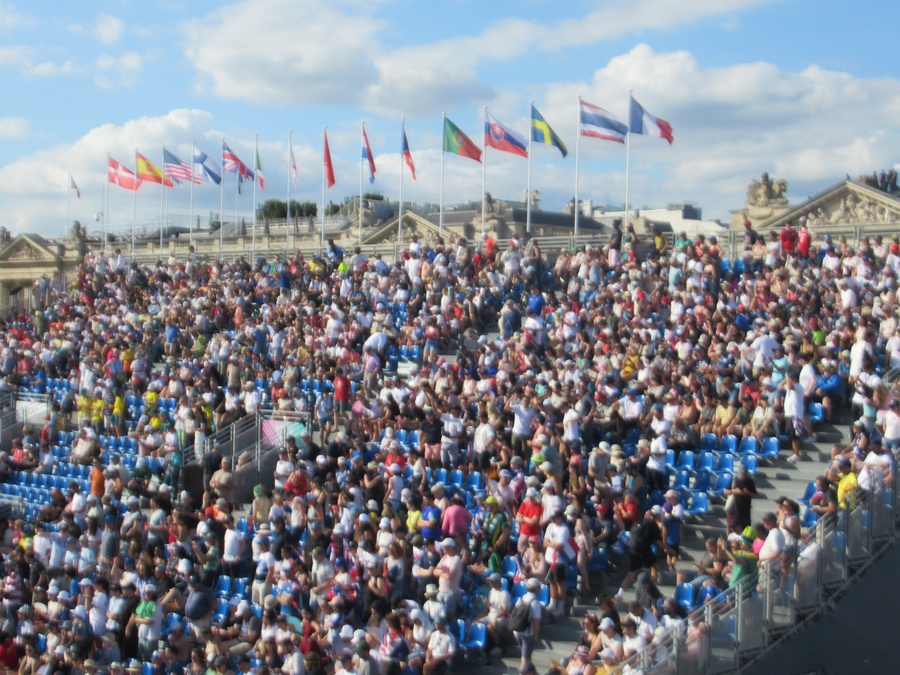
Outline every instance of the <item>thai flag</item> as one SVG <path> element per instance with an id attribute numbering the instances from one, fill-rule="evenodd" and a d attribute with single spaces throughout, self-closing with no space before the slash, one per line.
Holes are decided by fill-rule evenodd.
<path id="1" fill-rule="evenodd" d="M 650 114 L 636 101 L 632 97 L 630 101 L 630 110 L 629 121 L 630 133 L 634 134 L 649 135 L 663 138 L 671 145 L 674 139 L 671 125 L 667 122 Z"/>
<path id="2" fill-rule="evenodd" d="M 621 120 L 607 110 L 583 101 L 579 101 L 580 108 L 579 119 L 579 131 L 581 135 L 624 144 L 628 128 Z"/>
<path id="3" fill-rule="evenodd" d="M 362 142 L 361 155 L 362 159 L 367 161 L 369 172 L 369 182 L 374 184 L 376 169 L 373 156 L 365 128 L 364 124 L 362 127 Z"/>
<path id="4" fill-rule="evenodd" d="M 517 134 L 494 118 L 488 113 L 486 113 L 485 124 L 485 146 L 490 147 L 524 157 L 528 156 L 526 143 L 525 139 Z"/>

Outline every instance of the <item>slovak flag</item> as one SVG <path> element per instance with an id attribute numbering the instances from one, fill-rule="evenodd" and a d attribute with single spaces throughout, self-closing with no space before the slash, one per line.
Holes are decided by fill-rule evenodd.
<path id="1" fill-rule="evenodd" d="M 365 128 L 364 123 L 362 126 L 362 141 L 361 156 L 363 160 L 367 161 L 369 172 L 369 182 L 374 184 L 376 169 L 373 156 Z"/>
<path id="2" fill-rule="evenodd" d="M 674 139 L 671 125 L 667 122 L 650 114 L 632 97 L 630 101 L 629 129 L 632 134 L 650 135 L 663 138 L 671 145 Z"/>
<path id="3" fill-rule="evenodd" d="M 486 111 L 485 124 L 485 146 L 524 157 L 528 157 L 526 140 L 501 123 L 488 113 Z"/>

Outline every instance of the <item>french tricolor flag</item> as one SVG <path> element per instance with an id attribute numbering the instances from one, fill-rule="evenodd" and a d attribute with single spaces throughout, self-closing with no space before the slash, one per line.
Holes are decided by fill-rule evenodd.
<path id="1" fill-rule="evenodd" d="M 671 145 L 674 139 L 671 125 L 667 122 L 650 114 L 632 97 L 630 101 L 629 132 L 633 134 L 649 135 L 663 138 Z"/>

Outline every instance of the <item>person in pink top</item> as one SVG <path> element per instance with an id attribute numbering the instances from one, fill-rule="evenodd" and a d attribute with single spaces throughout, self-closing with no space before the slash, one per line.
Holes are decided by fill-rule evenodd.
<path id="1" fill-rule="evenodd" d="M 450 500 L 450 504 L 443 514 L 441 521 L 441 532 L 444 537 L 451 537 L 458 539 L 465 536 L 469 529 L 472 518 L 465 506 L 464 501 L 459 497 L 455 496 Z"/>

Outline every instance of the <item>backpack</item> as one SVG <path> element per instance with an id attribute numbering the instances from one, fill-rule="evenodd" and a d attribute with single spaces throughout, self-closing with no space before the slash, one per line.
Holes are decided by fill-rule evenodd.
<path id="1" fill-rule="evenodd" d="M 531 610 L 533 601 L 526 603 L 520 599 L 513 608 L 510 613 L 508 624 L 509 629 L 516 632 L 523 632 L 528 631 L 532 623 Z"/>

